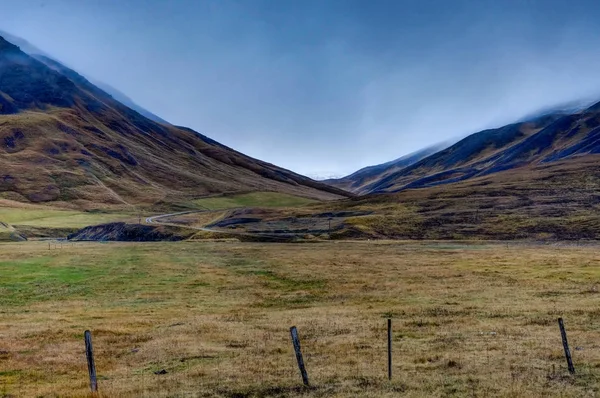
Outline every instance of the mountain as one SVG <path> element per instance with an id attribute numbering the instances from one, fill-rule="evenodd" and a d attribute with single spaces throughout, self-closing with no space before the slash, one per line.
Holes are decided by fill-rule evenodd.
<path id="1" fill-rule="evenodd" d="M 52 69 L 64 74 L 81 82 L 85 81 L 85 85 L 90 83 L 97 88 L 101 89 L 104 93 L 104 95 L 110 95 L 117 101 L 144 116 L 147 118 L 160 123 L 166 124 L 170 124 L 170 123 L 133 102 L 130 98 L 110 85 L 100 82 L 95 81 L 92 83 L 82 76 L 68 68 L 52 58 L 44 55 L 34 54 L 32 57 L 42 62 Z"/>
<path id="2" fill-rule="evenodd" d="M 231 192 L 274 191 L 314 198 L 329 199 L 347 196 L 346 192 L 270 164 L 246 156 L 190 129 L 155 122 L 123 104 L 76 72 L 53 60 L 30 56 L 0 36 L 0 198 L 28 202 L 52 202 L 60 205 L 87 209 L 110 206 L 150 206 L 160 203 L 168 205 L 184 204 L 201 196 Z"/>
<path id="3" fill-rule="evenodd" d="M 586 99 L 581 99 L 546 107 L 520 118 L 517 122 L 525 122 L 530 120 L 534 120 L 545 116 L 554 115 L 566 115 L 578 113 L 588 108 L 597 102 L 597 98 L 588 98 Z"/>
<path id="4" fill-rule="evenodd" d="M 364 189 L 373 183 L 382 179 L 388 175 L 401 170 L 445 148 L 448 144 L 438 144 L 404 156 L 392 161 L 377 165 L 363 168 L 348 176 L 337 179 L 329 179 L 322 181 L 331 185 L 358 194 L 369 193 Z"/>
<path id="5" fill-rule="evenodd" d="M 95 85 L 109 94 L 116 100 L 119 102 L 136 111 L 147 118 L 157 122 L 165 124 L 169 124 L 169 122 L 165 120 L 144 108 L 134 102 L 133 100 L 123 93 L 115 88 L 105 83 L 93 80 L 93 84 Z"/>
<path id="6" fill-rule="evenodd" d="M 332 211 L 351 213 L 358 210 L 372 213 L 365 216 L 347 218 L 344 223 L 336 232 L 338 238 L 431 239 L 484 239 L 503 240 L 507 239 L 562 240 L 600 239 L 600 154 L 588 154 L 539 164 L 530 164 L 503 172 L 494 173 L 472 178 L 449 185 L 440 185 L 419 189 L 407 189 L 392 193 L 368 195 L 337 202 L 327 207 Z"/>
<path id="7" fill-rule="evenodd" d="M 395 192 L 410 188 L 422 188 L 462 181 L 503 171 L 529 166 L 534 166 L 560 160 L 567 160 L 600 152 L 600 103 L 581 109 L 581 105 L 566 109 L 542 112 L 532 119 L 511 124 L 499 128 L 485 130 L 468 136 L 457 143 L 405 167 L 371 180 L 368 184 L 352 185 L 337 185 L 362 194 L 388 192 Z"/>
<path id="8" fill-rule="evenodd" d="M 168 122 L 158 116 L 135 103 L 133 100 L 117 89 L 105 83 L 93 79 L 93 84 L 103 90 L 110 95 L 116 100 L 146 117 L 157 122 L 169 124 Z M 60 62 L 56 60 L 52 56 L 23 39 L 4 31 L 0 30 L 0 36 L 4 38 L 7 41 L 18 46 L 22 51 L 48 65 L 52 67 L 53 64 L 60 64 Z"/>
<path id="9" fill-rule="evenodd" d="M 24 39 L 4 31 L 0 30 L 0 36 L 4 38 L 7 41 L 19 47 L 21 51 L 22 51 L 30 55 L 42 55 L 51 58 L 51 56 L 42 50 L 33 45 Z"/>

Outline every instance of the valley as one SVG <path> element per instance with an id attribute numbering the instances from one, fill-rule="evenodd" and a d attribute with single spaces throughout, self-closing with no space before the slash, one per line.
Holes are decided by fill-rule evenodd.
<path id="1" fill-rule="evenodd" d="M 100 397 L 445 397 L 597 396 L 600 392 L 600 347 L 597 341 L 600 223 L 600 103 L 541 113 L 516 122 L 466 135 L 463 139 L 429 146 L 398 159 L 364 168 L 340 179 L 318 181 L 242 153 L 192 129 L 167 122 L 111 86 L 86 77 L 16 36 L 0 37 L 0 397 L 90 397 L 83 339 L 85 329 L 93 335 Z M 291 327 L 297 325 L 311 386 L 302 386 L 290 338 Z M 577 373 L 566 370 L 557 318 L 565 318 Z M 393 378 L 387 379 L 386 324 L 392 321 Z M 296 148 L 308 162 L 322 162 L 308 153 L 311 136 L 300 136 L 309 146 Z M 252 113 L 249 103 L 237 103 L 235 118 Z M 320 134 L 328 134 L 329 123 L 314 123 Z M 285 139 L 286 129 L 273 129 L 273 139 Z M 282 116 L 287 130 L 298 122 Z M 287 86 L 278 96 L 286 99 L 291 90 Z M 243 134 L 262 133 L 244 126 Z"/>
<path id="2" fill-rule="evenodd" d="M 168 218 L 170 223 L 210 228 L 224 232 L 269 233 L 293 234 L 296 238 L 313 240 L 344 239 L 398 239 L 491 240 L 568 241 L 593 240 L 600 238 L 600 200 L 600 169 L 597 154 L 572 160 L 507 171 L 452 184 L 450 189 L 445 185 L 421 189 L 410 189 L 396 193 L 368 195 L 350 199 L 309 204 L 293 208 L 248 208 L 208 213 L 192 213 Z"/>

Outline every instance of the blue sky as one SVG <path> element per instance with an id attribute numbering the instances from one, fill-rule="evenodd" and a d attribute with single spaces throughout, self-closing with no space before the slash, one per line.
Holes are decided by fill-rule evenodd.
<path id="1" fill-rule="evenodd" d="M 22 37 L 83 74 L 116 87 L 144 107 L 175 124 L 187 126 L 247 154 L 311 176 L 345 175 L 362 167 L 388 161 L 425 146 L 487 128 L 508 123 L 544 107 L 581 98 L 600 98 L 600 3 L 595 1 L 477 0 L 237 0 L 120 0 L 1 0 L 0 29 Z"/>

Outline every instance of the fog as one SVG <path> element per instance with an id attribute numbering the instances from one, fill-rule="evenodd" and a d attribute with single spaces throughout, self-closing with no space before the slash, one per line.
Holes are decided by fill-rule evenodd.
<path id="1" fill-rule="evenodd" d="M 0 28 L 23 38 L 83 74 L 113 86 L 150 111 L 175 124 L 187 126 L 251 156 L 315 177 L 342 176 L 368 165 L 382 163 L 435 143 L 514 121 L 545 107 L 580 99 L 600 99 L 600 24 L 600 8 L 595 1 L 417 1 L 287 0 L 274 1 L 184 0 L 172 1 L 52 0 L 20 2 L 1 0 Z"/>

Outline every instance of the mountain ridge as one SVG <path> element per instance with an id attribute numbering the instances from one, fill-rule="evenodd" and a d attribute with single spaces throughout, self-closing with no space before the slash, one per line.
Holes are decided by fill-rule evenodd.
<path id="1" fill-rule="evenodd" d="M 137 104 L 125 94 L 108 84 L 86 77 L 92 84 L 106 92 L 116 100 L 146 117 L 157 122 L 165 124 L 169 124 L 169 122 Z M 18 46 L 20 50 L 31 56 L 52 67 L 53 64 L 58 64 L 62 65 L 62 63 L 46 52 L 33 45 L 24 39 L 4 31 L 0 30 L 0 36 L 12 44 Z"/>
<path id="2" fill-rule="evenodd" d="M 335 186 L 340 186 L 360 194 L 397 192 L 405 189 L 422 188 L 452 183 L 530 165 L 541 164 L 600 152 L 600 102 L 588 104 L 583 109 L 581 103 L 571 108 L 571 114 L 562 109 L 556 108 L 554 113 L 541 112 L 536 117 L 497 128 L 484 130 L 470 135 L 442 150 L 428 155 L 417 161 L 395 170 L 380 171 L 377 177 L 367 184 L 362 183 L 355 173 L 340 180 L 327 181 Z"/>
<path id="3" fill-rule="evenodd" d="M 259 160 L 244 155 L 188 128 L 181 128 L 156 122 L 127 107 L 74 71 L 52 59 L 52 68 L 39 60 L 26 54 L 4 39 L 0 39 L 0 98 L 0 198 L 25 202 L 49 202 L 83 208 L 110 206 L 150 206 L 155 203 L 182 203 L 204 195 L 262 190 L 283 192 L 320 199 L 333 199 L 351 195 L 346 192 Z"/>
<path id="4" fill-rule="evenodd" d="M 448 144 L 437 144 L 403 156 L 397 159 L 384 163 L 372 166 L 365 167 L 345 177 L 339 178 L 331 178 L 322 181 L 342 189 L 360 194 L 364 193 L 363 189 L 375 180 L 381 179 L 385 176 L 409 166 L 421 160 L 426 157 L 431 155 L 446 147 Z"/>

